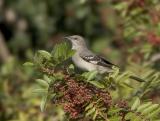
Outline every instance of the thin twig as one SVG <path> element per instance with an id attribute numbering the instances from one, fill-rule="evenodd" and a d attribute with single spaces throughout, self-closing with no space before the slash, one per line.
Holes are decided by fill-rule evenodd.
<path id="1" fill-rule="evenodd" d="M 0 30 L 0 59 L 2 62 L 6 62 L 11 56 L 8 49 L 6 44 L 5 41 L 5 40 Z"/>

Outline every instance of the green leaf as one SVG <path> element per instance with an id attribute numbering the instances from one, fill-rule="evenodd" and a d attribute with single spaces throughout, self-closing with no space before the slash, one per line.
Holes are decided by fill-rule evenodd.
<path id="1" fill-rule="evenodd" d="M 86 112 L 86 117 L 92 114 L 96 111 L 96 108 L 94 106 L 92 109 L 88 110 L 87 114 Z"/>
<path id="2" fill-rule="evenodd" d="M 66 59 L 73 56 L 75 54 L 75 50 L 70 50 L 68 53 L 67 57 L 66 58 Z"/>
<path id="3" fill-rule="evenodd" d="M 64 43 L 61 43 L 55 46 L 52 52 L 51 51 L 52 56 L 56 62 L 58 64 L 66 60 L 72 56 L 75 52 L 76 51 L 72 50 L 66 42 L 62 42 Z"/>
<path id="4" fill-rule="evenodd" d="M 113 114 L 117 113 L 123 109 L 119 108 L 111 108 L 108 112 L 109 115 L 113 115 Z"/>
<path id="5" fill-rule="evenodd" d="M 96 76 L 98 72 L 96 71 L 91 71 L 88 76 L 87 79 L 87 81 L 93 80 Z"/>
<path id="6" fill-rule="evenodd" d="M 152 102 L 146 102 L 148 103 L 143 104 L 138 107 L 137 112 L 140 112 L 152 105 Z"/>
<path id="7" fill-rule="evenodd" d="M 128 4 L 127 2 L 120 2 L 120 3 L 115 5 L 114 8 L 118 10 L 122 10 L 127 8 Z"/>
<path id="8" fill-rule="evenodd" d="M 135 118 L 136 116 L 134 113 L 130 112 L 125 115 L 125 120 L 130 120 Z"/>
<path id="9" fill-rule="evenodd" d="M 119 116 L 114 116 L 110 118 L 109 117 L 109 121 L 120 121 L 121 119 L 121 117 Z"/>
<path id="10" fill-rule="evenodd" d="M 122 82 L 123 82 L 129 78 L 129 72 L 125 72 L 120 75 L 118 77 L 117 75 L 116 82 L 120 84 Z"/>
<path id="11" fill-rule="evenodd" d="M 135 28 L 133 27 L 127 27 L 124 31 L 124 37 L 128 38 L 126 37 L 130 38 L 133 37 L 136 32 Z"/>
<path id="12" fill-rule="evenodd" d="M 108 76 L 115 78 L 118 76 L 119 72 L 119 68 L 113 66 L 112 69 L 113 69 L 113 73 L 109 73 L 111 74 Z"/>
<path id="13" fill-rule="evenodd" d="M 62 106 L 60 105 L 58 105 L 54 107 L 56 109 L 54 109 L 57 115 L 57 120 L 55 121 L 65 121 L 65 113 Z"/>
<path id="14" fill-rule="evenodd" d="M 69 64 L 69 69 L 73 69 L 74 71 L 74 65 L 72 63 L 70 66 Z"/>
<path id="15" fill-rule="evenodd" d="M 48 95 L 46 95 L 42 97 L 40 108 L 42 112 L 45 110 L 47 101 Z"/>
<path id="16" fill-rule="evenodd" d="M 143 10 L 142 8 L 136 8 L 131 11 L 131 15 L 134 16 L 141 13 Z"/>
<path id="17" fill-rule="evenodd" d="M 25 66 L 33 66 L 35 65 L 31 62 L 26 62 L 22 65 Z"/>
<path id="18" fill-rule="evenodd" d="M 53 99 L 56 95 L 56 93 L 53 93 L 49 95 L 49 99 Z"/>
<path id="19" fill-rule="evenodd" d="M 51 59 L 51 54 L 48 52 L 44 50 L 39 50 L 38 53 L 45 58 L 49 60 Z"/>
<path id="20" fill-rule="evenodd" d="M 35 89 L 34 88 L 33 93 L 41 94 L 41 95 L 49 93 L 48 92 L 48 90 L 46 89 Z"/>
<path id="21" fill-rule="evenodd" d="M 105 88 L 105 86 L 101 83 L 97 81 L 88 81 L 89 83 L 97 87 L 98 88 Z"/>
<path id="22" fill-rule="evenodd" d="M 137 116 L 135 116 L 135 117 L 130 120 L 132 121 L 143 121 L 141 117 Z"/>
<path id="23" fill-rule="evenodd" d="M 159 116 L 160 110 L 160 106 L 159 108 L 151 113 L 146 117 L 150 118 L 155 118 Z"/>
<path id="24" fill-rule="evenodd" d="M 49 84 L 44 80 L 40 79 L 36 79 L 36 81 L 40 86 L 48 88 L 49 86 Z"/>
<path id="25" fill-rule="evenodd" d="M 95 104 L 91 103 L 85 108 L 85 112 L 86 111 L 93 107 L 94 105 Z"/>
<path id="26" fill-rule="evenodd" d="M 155 110 L 159 107 L 159 104 L 154 104 L 152 105 L 144 110 L 143 109 L 142 114 L 145 114 L 143 115 L 148 114 Z"/>
<path id="27" fill-rule="evenodd" d="M 49 84 L 53 81 L 46 75 L 44 75 L 44 80 L 47 81 L 48 85 Z"/>
<path id="28" fill-rule="evenodd" d="M 40 51 L 37 51 L 34 57 L 34 64 L 39 67 L 39 66 L 42 67 L 46 65 L 46 64 L 49 65 L 54 65 L 52 63 L 48 63 L 51 61 L 51 54 L 49 52 L 42 50 L 38 50 Z"/>
<path id="29" fill-rule="evenodd" d="M 136 110 L 140 104 L 140 99 L 137 97 L 134 102 L 131 108 L 131 110 Z"/>
<path id="30" fill-rule="evenodd" d="M 123 82 L 119 84 L 122 86 L 130 89 L 134 89 L 132 86 L 125 82 Z"/>
<path id="31" fill-rule="evenodd" d="M 95 120 L 98 114 L 98 111 L 96 110 L 93 115 L 93 118 L 91 119 Z"/>
<path id="32" fill-rule="evenodd" d="M 67 71 L 69 72 L 67 73 L 73 74 L 75 69 L 73 64 L 72 64 L 70 65 L 69 66 Z"/>
<path id="33" fill-rule="evenodd" d="M 93 80 L 96 76 L 98 72 L 96 71 L 89 71 L 91 72 L 86 72 L 81 75 L 84 76 L 87 80 L 88 81 Z"/>

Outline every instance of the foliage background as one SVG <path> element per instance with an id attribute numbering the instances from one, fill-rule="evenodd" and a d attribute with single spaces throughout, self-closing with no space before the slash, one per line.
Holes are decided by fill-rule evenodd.
<path id="1" fill-rule="evenodd" d="M 84 36 L 88 39 L 88 44 L 92 50 L 104 56 L 114 63 L 120 66 L 124 70 L 129 69 L 141 76 L 141 68 L 143 70 L 147 64 L 147 69 L 152 69 L 158 72 L 160 68 L 160 4 L 159 0 L 132 0 L 130 1 L 124 0 L 68 0 L 23 0 L 0 0 L 0 120 L 5 121 L 41 121 L 46 120 L 50 121 L 55 119 L 54 110 L 51 106 L 46 112 L 42 113 L 39 108 L 40 102 L 40 98 L 32 94 L 32 91 L 36 84 L 34 80 L 38 75 L 35 71 L 30 68 L 24 67 L 21 65 L 27 60 L 31 60 L 33 57 L 36 49 L 52 50 L 54 45 L 61 42 L 63 36 L 76 34 Z M 159 84 L 158 87 L 146 96 L 147 97 L 157 103 L 159 102 Z M 135 63 L 139 66 L 130 66 L 130 63 Z"/>

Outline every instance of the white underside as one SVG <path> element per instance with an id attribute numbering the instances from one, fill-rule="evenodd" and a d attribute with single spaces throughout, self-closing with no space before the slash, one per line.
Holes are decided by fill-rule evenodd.
<path id="1" fill-rule="evenodd" d="M 84 60 L 80 57 L 78 53 L 76 53 L 72 58 L 73 61 L 75 65 L 79 68 L 83 70 L 90 71 L 94 71 L 95 70 L 99 72 L 100 73 L 110 72 L 111 70 L 105 67 L 90 63 Z"/>

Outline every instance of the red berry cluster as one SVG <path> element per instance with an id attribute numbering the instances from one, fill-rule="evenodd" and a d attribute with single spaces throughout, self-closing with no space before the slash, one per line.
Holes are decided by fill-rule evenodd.
<path id="1" fill-rule="evenodd" d="M 65 80 L 66 81 L 62 83 L 58 82 L 57 83 L 53 85 L 54 91 L 55 91 L 62 94 L 62 96 L 61 97 L 56 99 L 57 100 L 53 102 L 62 104 L 63 107 L 65 112 L 69 114 L 70 118 L 75 119 L 79 117 L 81 114 L 82 116 L 85 108 L 85 105 L 91 102 L 95 99 L 101 99 L 102 102 L 106 108 L 110 107 L 111 103 L 112 103 L 112 99 L 109 93 L 110 92 L 103 91 L 91 85 L 86 84 L 82 82 L 80 82 L 69 77 L 66 77 Z"/>
<path id="2" fill-rule="evenodd" d="M 138 6 L 143 7 L 145 6 L 145 0 L 135 0 L 135 4 Z"/>
<path id="3" fill-rule="evenodd" d="M 91 90 L 86 87 L 88 86 L 86 86 L 82 83 L 78 83 L 74 80 L 72 79 L 68 79 L 70 80 L 66 80 L 66 84 L 63 86 L 58 89 L 60 89 L 59 91 L 63 93 L 63 95 L 61 99 L 61 102 L 63 105 L 65 112 L 68 112 L 69 113 L 71 118 L 77 118 L 79 114 L 83 111 L 83 105 L 87 102 L 89 102 L 92 98 L 93 96 Z"/>
<path id="4" fill-rule="evenodd" d="M 124 100 L 120 100 L 119 102 L 118 100 L 117 106 L 120 108 L 127 109 L 128 107 L 128 102 Z"/>
<path id="5" fill-rule="evenodd" d="M 160 43 L 160 36 L 159 36 L 152 32 L 148 33 L 148 36 L 147 37 L 149 42 L 154 45 L 159 45 Z"/>
<path id="6" fill-rule="evenodd" d="M 98 90 L 100 91 L 96 92 L 98 96 L 103 102 L 105 106 L 106 107 L 110 107 L 112 103 L 112 99 L 110 93 L 105 91 L 102 91 Z"/>
<path id="7" fill-rule="evenodd" d="M 160 20 L 160 16 L 159 11 L 154 8 L 150 10 L 149 13 L 150 16 L 153 24 L 157 26 L 158 26 Z"/>
<path id="8" fill-rule="evenodd" d="M 134 9 L 136 7 L 145 7 L 146 3 L 146 1 L 144 0 L 132 0 L 134 1 L 124 0 L 129 3 L 129 8 L 133 8 Z"/>
<path id="9" fill-rule="evenodd" d="M 64 103 L 63 107 L 65 112 L 69 113 L 71 118 L 74 119 L 78 118 L 78 116 L 82 111 L 82 109 L 80 105 L 76 105 L 72 103 Z"/>
<path id="10" fill-rule="evenodd" d="M 126 110 L 129 108 L 128 103 L 128 102 L 124 100 L 120 100 L 117 104 L 118 107 L 124 109 L 123 111 L 122 109 L 119 113 L 119 114 L 121 117 L 122 118 L 121 121 L 126 121 L 124 119 L 126 114 L 128 113 L 125 111 Z"/>

